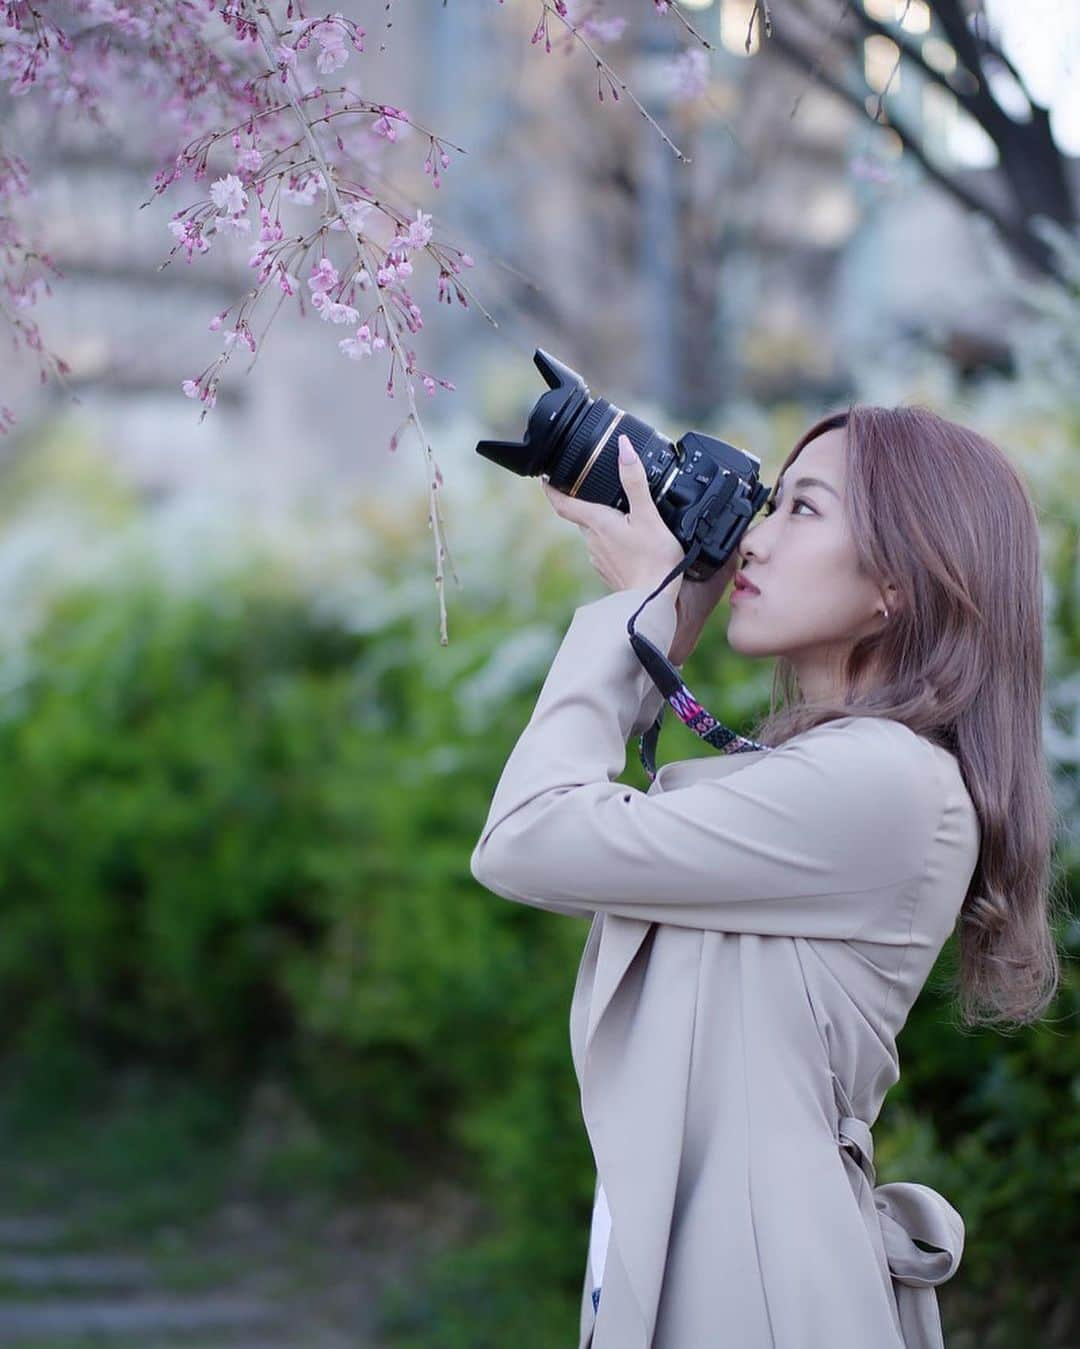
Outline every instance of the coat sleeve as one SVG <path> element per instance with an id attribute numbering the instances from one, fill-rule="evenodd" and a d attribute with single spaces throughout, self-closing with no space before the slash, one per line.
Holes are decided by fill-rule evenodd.
<path id="1" fill-rule="evenodd" d="M 923 874 L 930 842 L 943 808 L 943 794 L 928 747 L 908 728 L 888 718 L 850 717 L 819 725 L 726 775 L 652 795 L 614 782 L 625 766 L 625 740 L 640 716 L 648 677 L 630 646 L 625 623 L 649 591 L 628 588 L 577 608 L 542 688 L 532 715 L 504 767 L 470 866 L 475 879 L 504 898 L 557 912 L 588 916 L 598 911 L 635 919 L 730 932 L 905 942 L 911 909 L 901 902 Z M 653 600 L 639 616 L 637 628 L 666 652 L 676 625 L 674 599 Z"/>

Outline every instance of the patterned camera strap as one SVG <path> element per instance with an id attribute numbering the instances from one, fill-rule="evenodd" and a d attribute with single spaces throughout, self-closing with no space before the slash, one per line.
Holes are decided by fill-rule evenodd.
<path id="1" fill-rule="evenodd" d="M 701 539 L 695 539 L 689 551 L 646 598 L 630 618 L 627 625 L 632 647 L 651 678 L 681 721 L 713 748 L 724 753 L 750 752 L 772 748 L 737 733 L 709 713 L 692 694 L 666 656 L 649 640 L 634 630 L 635 621 L 643 608 L 677 575 L 684 571 L 693 563 L 701 549 Z M 639 755 L 651 783 L 656 777 L 655 754 L 664 713 L 663 707 L 657 718 L 639 740 Z"/>

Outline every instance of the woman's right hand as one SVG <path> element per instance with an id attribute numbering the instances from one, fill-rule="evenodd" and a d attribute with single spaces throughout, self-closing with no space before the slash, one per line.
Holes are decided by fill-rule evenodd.
<path id="1" fill-rule="evenodd" d="M 672 665 L 681 666 L 695 648 L 707 621 L 740 567 L 741 558 L 737 547 L 729 558 L 707 581 L 693 581 L 684 576 L 676 599 L 677 625 L 668 656 Z"/>

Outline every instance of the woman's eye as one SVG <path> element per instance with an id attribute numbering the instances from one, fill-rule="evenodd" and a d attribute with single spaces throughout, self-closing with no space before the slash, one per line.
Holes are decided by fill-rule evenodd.
<path id="1" fill-rule="evenodd" d="M 793 503 L 793 512 L 798 506 L 803 505 L 807 507 L 811 514 L 818 514 L 806 499 L 802 498 L 794 498 Z M 771 499 L 766 502 L 763 511 L 763 516 L 768 516 L 774 513 L 777 508 L 777 502 Z"/>

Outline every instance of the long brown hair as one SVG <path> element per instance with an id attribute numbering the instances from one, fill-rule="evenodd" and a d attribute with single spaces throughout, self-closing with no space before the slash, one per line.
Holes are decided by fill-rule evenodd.
<path id="1" fill-rule="evenodd" d="M 889 716 L 955 754 L 981 826 L 980 855 L 959 915 L 958 964 L 947 990 L 955 996 L 962 1026 L 1022 1025 L 1039 1019 L 1057 992 L 1061 975 L 1054 925 L 1066 914 L 1053 854 L 1059 818 L 1043 747 L 1044 662 L 1040 541 L 1036 510 L 1021 476 L 1002 451 L 984 436 L 919 406 L 890 408 L 856 404 L 819 420 L 800 437 L 776 477 L 786 470 L 809 441 L 831 428 L 846 427 L 847 459 L 846 509 L 861 569 L 881 585 L 891 581 L 900 597 L 886 624 L 856 643 L 847 658 L 843 703 L 803 700 L 790 660 L 777 657 L 769 711 L 751 735 L 772 746 L 825 721 L 852 715 Z"/>

